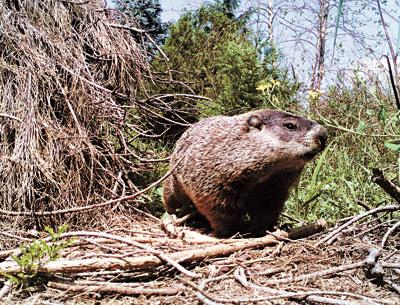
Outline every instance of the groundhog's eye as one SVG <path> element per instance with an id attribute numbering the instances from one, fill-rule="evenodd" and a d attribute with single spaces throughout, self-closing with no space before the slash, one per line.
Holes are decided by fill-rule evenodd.
<path id="1" fill-rule="evenodd" d="M 291 123 L 285 123 L 284 125 L 287 129 L 292 130 L 296 130 L 297 128 L 297 126 L 295 124 Z"/>

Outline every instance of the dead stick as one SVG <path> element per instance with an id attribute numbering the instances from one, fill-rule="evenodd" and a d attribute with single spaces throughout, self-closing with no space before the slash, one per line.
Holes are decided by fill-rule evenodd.
<path id="1" fill-rule="evenodd" d="M 39 265 L 37 271 L 44 273 L 68 273 L 87 272 L 101 270 L 110 270 L 119 269 L 123 270 L 132 269 L 141 269 L 157 267 L 162 265 L 162 260 L 154 255 L 149 256 L 131 257 L 125 257 L 124 259 L 114 258 L 105 258 L 101 259 L 95 258 L 86 259 L 68 260 L 60 259 L 56 261 L 52 261 Z M 228 244 L 219 244 L 204 248 L 189 250 L 168 254 L 169 258 L 178 263 L 187 263 L 199 261 L 209 258 L 224 256 L 229 255 L 237 251 L 248 249 L 259 248 L 274 245 L 279 242 L 279 238 L 287 238 L 291 236 L 291 232 L 278 231 L 274 236 L 268 235 L 264 237 L 238 240 Z M 20 271 L 20 267 L 13 261 L 0 262 L 0 271 L 7 273 L 15 273 Z M 315 232 L 306 231 L 312 235 L 319 232 L 324 228 L 320 225 L 315 225 Z M 70 237 L 77 232 L 71 232 L 69 233 L 63 233 L 60 237 Z"/>
<path id="2" fill-rule="evenodd" d="M 384 249 L 386 243 L 390 235 L 395 232 L 398 227 L 400 227 L 400 221 L 398 221 L 398 222 L 394 224 L 391 228 L 388 229 L 383 238 L 381 244 L 381 248 Z"/>
<path id="3" fill-rule="evenodd" d="M 174 267 L 181 272 L 190 277 L 197 278 L 201 277 L 201 275 L 195 273 L 187 270 L 177 262 L 173 259 L 161 251 L 144 244 L 142 244 L 131 239 L 118 236 L 106 233 L 92 232 L 81 231 L 81 232 L 77 231 L 79 232 L 67 233 L 62 234 L 66 237 L 84 236 L 91 237 L 107 238 L 113 240 L 125 243 L 144 250 L 151 254 L 156 256 L 163 261 L 164 261 Z"/>
<path id="4" fill-rule="evenodd" d="M 317 221 L 317 222 L 310 224 L 304 225 L 297 228 L 295 228 L 290 231 L 289 230 L 288 238 L 294 240 L 304 238 L 320 232 L 326 229 L 328 225 L 326 221 L 322 219 L 318 220 Z"/>
<path id="5" fill-rule="evenodd" d="M 385 268 L 389 268 L 400 269 L 400 263 L 390 263 L 382 262 L 382 267 Z"/>
<path id="6" fill-rule="evenodd" d="M 87 272 L 99 270 L 110 270 L 119 269 L 123 270 L 151 268 L 159 266 L 163 264 L 161 259 L 153 255 L 148 256 L 132 257 L 126 257 L 122 259 L 116 258 L 106 258 L 100 259 L 96 258 L 69 260 L 60 259 L 56 261 L 50 261 L 38 266 L 37 271 L 43 273 L 66 273 Z M 168 254 L 169 258 L 179 263 L 186 263 L 204 260 L 206 258 L 218 257 L 228 255 L 240 250 L 263 247 L 275 244 L 279 242 L 278 238 L 269 235 L 264 237 L 244 240 L 240 240 L 236 243 L 230 244 L 216 245 L 205 248 L 184 251 Z M 5 261 L 0 264 L 0 271 L 7 273 L 15 273 L 20 271 L 20 267 L 13 261 Z M 277 234 L 284 237 L 289 236 L 286 232 L 281 231 Z"/>
<path id="7" fill-rule="evenodd" d="M 367 262 L 365 261 L 361 261 L 355 263 L 332 268 L 325 270 L 298 276 L 296 277 L 289 277 L 280 279 L 270 280 L 269 280 L 263 283 L 266 285 L 279 284 L 285 284 L 289 283 L 302 281 L 311 279 L 315 278 L 319 278 L 323 276 L 334 274 L 341 272 L 358 268 L 363 266 L 367 264 Z"/>
<path id="8" fill-rule="evenodd" d="M 400 209 L 400 205 L 390 205 L 388 206 L 380 207 L 363 213 L 356 216 L 339 227 L 326 236 L 315 244 L 316 247 L 324 243 L 326 243 L 331 244 L 334 240 L 337 235 L 343 230 L 352 224 L 370 215 L 375 214 L 381 212 L 391 212 L 396 211 Z"/>
<path id="9" fill-rule="evenodd" d="M 2 299 L 10 292 L 13 285 L 11 281 L 12 280 L 9 280 L 5 282 L 3 286 L 0 290 L 0 300 Z"/>
<path id="10" fill-rule="evenodd" d="M 52 288 L 74 292 L 100 292 L 115 293 L 125 295 L 175 295 L 179 293 L 182 289 L 172 288 L 151 288 L 135 287 L 131 287 L 114 283 L 100 283 L 97 285 L 93 284 L 89 285 L 74 284 L 74 283 L 69 284 L 63 283 L 53 282 L 49 282 L 47 286 Z"/>
<path id="11" fill-rule="evenodd" d="M 379 169 L 376 168 L 372 169 L 372 181 L 380 186 L 385 192 L 399 203 L 400 203 L 400 187 L 396 186 L 393 182 L 390 181 L 385 178 L 383 172 Z"/>

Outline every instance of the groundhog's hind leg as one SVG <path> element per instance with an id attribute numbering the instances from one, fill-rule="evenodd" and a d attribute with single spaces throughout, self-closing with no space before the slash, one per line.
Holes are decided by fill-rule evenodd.
<path id="1" fill-rule="evenodd" d="M 175 214 L 178 209 L 185 210 L 191 205 L 191 202 L 182 189 L 179 183 L 173 175 L 171 175 L 165 179 L 163 185 L 163 201 L 166 209 L 169 214 Z"/>
<path id="2" fill-rule="evenodd" d="M 266 235 L 266 230 L 271 231 L 277 223 L 278 219 L 283 207 L 283 201 L 282 204 L 278 203 L 274 205 L 268 205 L 249 211 L 251 224 L 248 229 L 249 233 L 256 237 Z"/>
<path id="3" fill-rule="evenodd" d="M 243 222 L 242 213 L 233 207 L 228 206 L 214 201 L 212 199 L 210 203 L 206 202 L 197 203 L 196 206 L 198 210 L 208 221 L 216 236 L 221 237 L 230 237 L 239 232 L 243 231 Z"/>

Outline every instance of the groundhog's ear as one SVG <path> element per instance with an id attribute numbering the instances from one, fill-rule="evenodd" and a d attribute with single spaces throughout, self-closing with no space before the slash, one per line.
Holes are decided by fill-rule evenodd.
<path id="1" fill-rule="evenodd" d="M 262 121 L 262 117 L 261 116 L 257 114 L 253 114 L 252 116 L 251 114 L 247 121 L 247 124 L 252 127 L 254 127 L 261 130 L 261 127 L 263 123 Z"/>

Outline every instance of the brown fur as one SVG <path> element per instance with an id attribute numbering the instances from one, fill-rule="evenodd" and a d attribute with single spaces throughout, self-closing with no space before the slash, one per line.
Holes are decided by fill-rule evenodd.
<path id="1" fill-rule="evenodd" d="M 297 183 L 305 164 L 324 148 L 327 137 L 326 129 L 311 121 L 282 112 L 268 109 L 250 112 L 235 116 L 219 116 L 205 119 L 191 126 L 177 142 L 170 164 L 171 168 L 176 165 L 174 172 L 165 180 L 163 199 L 168 213 L 174 213 L 192 204 L 209 222 L 217 236 L 230 236 L 237 232 L 249 232 L 257 235 L 264 234 L 266 229 L 271 229 L 276 223 L 286 201 L 291 187 Z"/>

